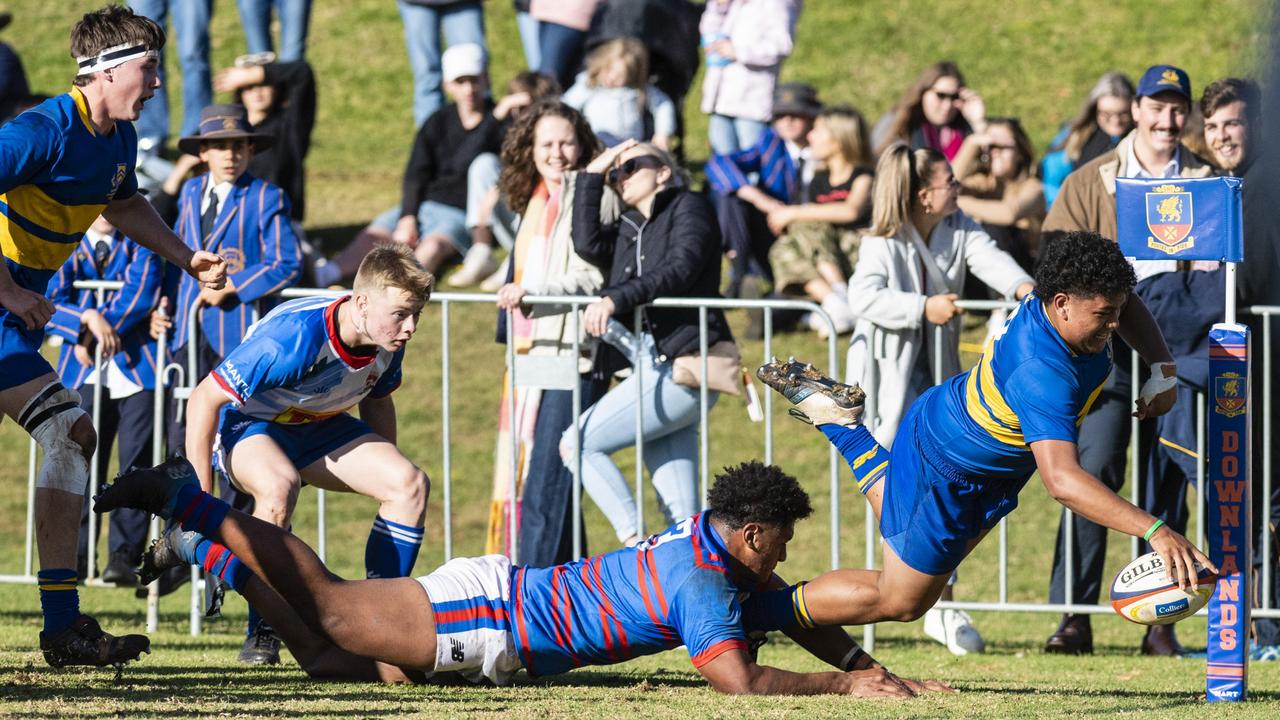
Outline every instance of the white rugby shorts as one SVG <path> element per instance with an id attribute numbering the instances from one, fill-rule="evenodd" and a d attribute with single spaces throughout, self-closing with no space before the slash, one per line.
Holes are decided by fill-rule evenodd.
<path id="1" fill-rule="evenodd" d="M 511 562 L 504 555 L 488 555 L 474 558 L 455 558 L 428 575 L 417 578 L 427 592 L 435 617 L 437 646 L 435 672 L 457 672 L 472 682 L 479 683 L 486 679 L 497 685 L 509 684 L 514 673 L 523 666 L 515 646 L 507 609 L 510 597 Z"/>

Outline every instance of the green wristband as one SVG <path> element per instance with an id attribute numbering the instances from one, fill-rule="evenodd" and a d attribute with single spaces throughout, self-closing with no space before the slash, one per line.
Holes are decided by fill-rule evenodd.
<path id="1" fill-rule="evenodd" d="M 1152 536 L 1160 527 L 1164 525 L 1164 521 L 1161 519 L 1157 519 L 1145 533 L 1143 537 L 1144 542 L 1149 542 Z"/>

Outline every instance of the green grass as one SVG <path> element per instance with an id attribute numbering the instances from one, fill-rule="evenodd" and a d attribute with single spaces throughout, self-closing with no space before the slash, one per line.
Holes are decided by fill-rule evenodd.
<path id="1" fill-rule="evenodd" d="M 1039 645 L 1055 627 L 1056 616 L 975 613 L 991 652 L 957 660 L 922 635 L 918 624 L 880 626 L 876 655 L 902 674 L 947 679 L 965 691 L 957 697 L 932 697 L 911 703 L 866 703 L 838 698 L 723 698 L 706 689 L 680 651 L 549 680 L 522 680 L 514 690 L 445 687 L 403 688 L 310 683 L 291 663 L 272 669 L 247 669 L 233 662 L 244 618 L 244 602 L 230 598 L 226 620 L 210 624 L 198 639 L 187 636 L 182 594 L 165 600 L 154 653 L 129 669 L 117 686 L 110 671 L 48 671 L 33 648 L 39 625 L 34 587 L 0 586 L 0 716 L 430 715 L 666 717 L 677 714 L 723 716 L 1029 717 L 1065 715 L 1187 717 L 1202 712 L 1203 663 L 1138 658 L 1139 628 L 1110 615 L 1096 618 L 1098 654 L 1090 659 L 1063 659 L 1040 654 Z M 969 1 L 885 3 L 809 0 L 800 23 L 796 53 L 784 67 L 784 77 L 813 82 L 828 101 L 853 102 L 873 121 L 923 65 L 943 56 L 957 60 L 994 114 L 1020 115 L 1041 147 L 1100 73 L 1116 67 L 1135 76 L 1151 62 L 1178 62 L 1190 72 L 1197 93 L 1209 79 L 1254 68 L 1265 34 L 1256 2 L 1166 3 L 1068 1 L 994 4 Z M 309 169 L 310 231 L 358 225 L 396 201 L 411 131 L 410 78 L 396 6 L 388 0 L 315 3 L 309 55 L 318 72 L 320 111 Z M 483 553 L 503 357 L 493 338 L 493 308 L 472 305 L 452 307 L 453 531 L 455 555 Z M 430 309 L 411 351 L 405 384 L 397 394 L 402 448 L 433 477 L 432 509 L 418 568 L 426 570 L 442 561 L 442 499 L 440 310 Z M 799 478 L 814 498 L 815 515 L 799 527 L 783 570 L 790 577 L 809 577 L 829 568 L 827 445 L 777 407 L 774 458 Z M 63 93 L 72 71 L 65 38 L 77 15 L 99 2 L 10 2 L 16 21 L 2 36 L 21 52 L 35 91 Z M 1010 528 L 1010 600 L 1039 603 L 1045 597 L 1058 509 L 1034 480 L 1024 491 Z M 25 437 L 11 421 L 0 431 L 0 574 L 21 572 L 27 452 Z M 373 507 L 365 498 L 329 495 L 329 560 L 338 573 L 357 576 Z M 747 422 L 739 400 L 724 397 L 712 413 L 710 467 L 763 456 L 763 428 Z M 498 87 L 522 65 L 509 2 L 485 4 Z M 89 587 L 82 601 L 112 631 L 137 630 L 143 623 L 142 604 L 125 591 Z M 1230 717 L 1269 718 L 1280 715 L 1280 666 L 1253 667 L 1253 703 L 1214 710 Z M 995 600 L 996 542 L 989 541 L 962 568 L 957 598 Z M 845 484 L 840 489 L 842 566 L 862 567 L 864 504 Z M 216 2 L 213 35 L 214 65 L 223 66 L 244 49 L 234 2 Z M 814 661 L 786 642 L 766 647 L 763 660 L 796 669 L 819 669 Z M 825 346 L 805 334 L 777 339 L 776 353 L 825 359 Z M 688 103 L 690 157 L 705 157 L 705 127 L 694 88 Z M 598 551 L 613 548 L 612 532 L 587 502 L 588 545 Z M 314 494 L 304 491 L 294 527 L 306 541 L 315 539 Z M 1205 625 L 1197 619 L 1180 626 L 1184 643 L 1203 646 Z M 1117 535 L 1110 546 L 1108 573 L 1126 560 L 1129 544 Z M 744 359 L 764 358 L 760 343 L 745 342 Z M 624 451 L 617 458 L 630 478 L 632 454 Z M 649 496 L 649 529 L 656 529 L 657 507 Z M 731 313 L 739 331 L 746 318 Z"/>

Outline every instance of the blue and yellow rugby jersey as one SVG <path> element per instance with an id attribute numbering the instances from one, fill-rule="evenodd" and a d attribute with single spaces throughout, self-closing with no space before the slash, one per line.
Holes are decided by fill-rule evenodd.
<path id="1" fill-rule="evenodd" d="M 988 342 L 978 363 L 970 371 L 956 375 L 921 398 L 923 415 L 921 427 L 938 448 L 944 448 L 947 460 L 965 473 L 992 478 L 1028 478 L 1036 467 L 1028 444 L 1042 440 L 1078 441 L 1078 427 L 1101 391 L 1112 367 L 1110 346 L 1100 353 L 1077 355 L 1071 351 L 1051 323 L 1042 302 L 1031 293 L 1006 321 L 1002 333 Z"/>
<path id="2" fill-rule="evenodd" d="M 21 287 L 44 293 L 51 275 L 58 270 L 78 245 L 83 234 L 111 200 L 128 198 L 136 193 L 136 133 L 131 123 L 118 121 L 110 134 L 98 135 L 92 127 L 85 97 L 77 87 L 69 93 L 45 101 L 0 128 L 0 247 L 10 270 Z"/>

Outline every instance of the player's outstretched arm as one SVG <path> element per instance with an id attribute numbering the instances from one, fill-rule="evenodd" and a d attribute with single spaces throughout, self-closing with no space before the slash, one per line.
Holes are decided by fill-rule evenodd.
<path id="1" fill-rule="evenodd" d="M 1098 524 L 1140 538 L 1155 524 L 1156 518 L 1125 500 L 1080 466 L 1076 444 L 1059 440 L 1045 440 L 1030 443 L 1044 486 L 1053 498 L 1073 511 Z M 1166 567 L 1172 569 L 1171 575 L 1185 590 L 1196 586 L 1195 560 L 1217 572 L 1215 567 L 1206 556 L 1183 536 L 1167 526 L 1161 526 L 1149 540 L 1153 548 L 1163 559 Z"/>
<path id="2" fill-rule="evenodd" d="M 221 257 L 205 251 L 193 251 L 184 244 L 162 220 L 148 201 L 138 193 L 127 198 L 112 201 L 103 212 L 103 216 L 128 237 L 160 255 L 200 281 L 203 287 L 218 290 L 225 284 L 226 267 Z"/>
<path id="3" fill-rule="evenodd" d="M 861 697 L 884 697 L 905 698 L 914 697 L 917 693 L 882 667 L 848 672 L 797 673 L 756 664 L 744 650 L 731 650 L 721 654 L 698 670 L 717 691 L 730 694 L 802 695 L 813 694 L 846 694 Z"/>

